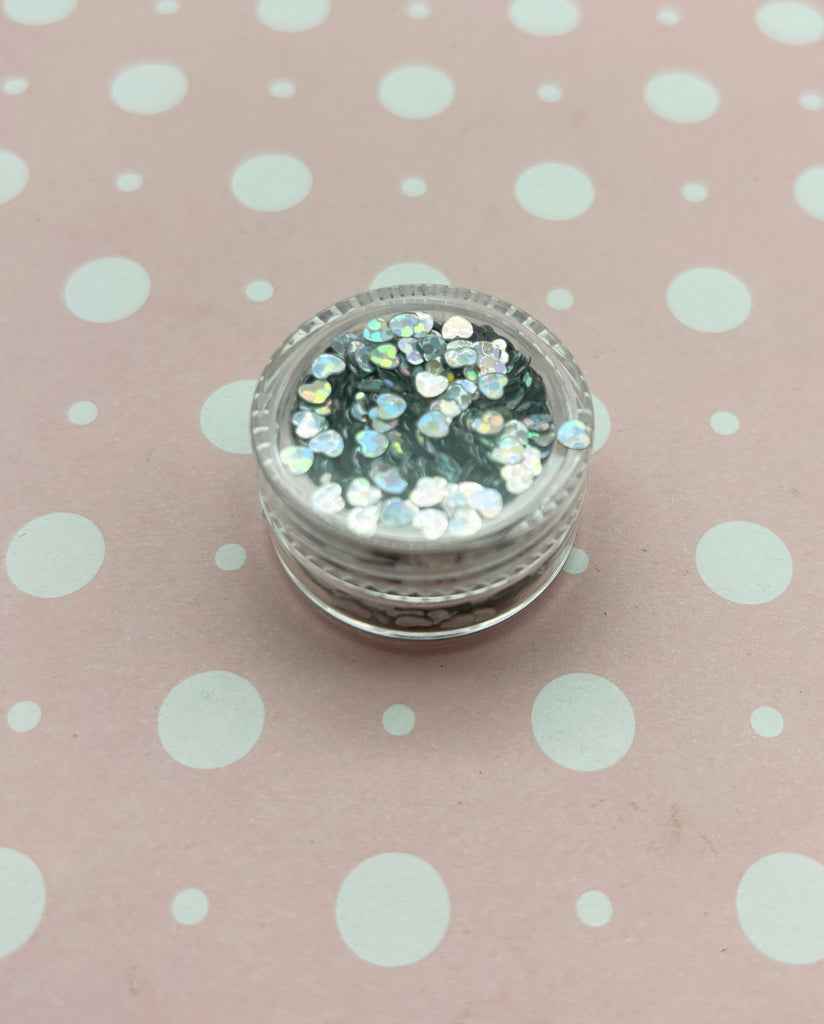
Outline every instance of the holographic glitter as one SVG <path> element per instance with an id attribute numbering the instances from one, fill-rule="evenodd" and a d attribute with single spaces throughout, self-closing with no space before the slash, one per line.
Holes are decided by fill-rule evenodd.
<path id="1" fill-rule="evenodd" d="M 363 340 L 370 342 L 377 343 L 390 341 L 395 336 L 394 332 L 388 325 L 385 319 L 380 318 L 376 318 L 369 321 L 362 333 Z"/>
<path id="2" fill-rule="evenodd" d="M 333 375 L 337 375 L 344 372 L 346 368 L 346 362 L 335 354 L 329 353 L 323 353 L 314 360 L 311 368 L 311 372 L 315 377 L 323 379 Z"/>
<path id="3" fill-rule="evenodd" d="M 415 376 L 415 387 L 419 394 L 428 398 L 433 398 L 443 393 L 449 386 L 450 382 L 448 378 L 440 374 L 424 370 L 419 372 Z"/>
<path id="4" fill-rule="evenodd" d="M 447 319 L 443 325 L 441 333 L 444 339 L 468 339 L 473 337 L 474 329 L 472 325 L 466 318 L 459 316 L 454 316 Z"/>
<path id="5" fill-rule="evenodd" d="M 557 431 L 557 439 L 560 444 L 568 448 L 575 449 L 586 449 L 591 443 L 591 438 L 589 433 L 585 424 L 579 420 L 569 420 L 560 425 Z"/>
<path id="6" fill-rule="evenodd" d="M 309 410 L 299 410 L 292 415 L 292 425 L 297 438 L 305 440 L 313 437 L 325 429 L 327 425 L 327 421 L 316 413 Z"/>
<path id="7" fill-rule="evenodd" d="M 310 448 L 302 446 L 286 446 L 280 450 L 280 459 L 286 470 L 294 475 L 302 475 L 306 473 L 311 469 L 314 459 L 314 454 Z"/>
<path id="8" fill-rule="evenodd" d="M 298 392 L 299 396 L 305 401 L 311 404 L 322 405 L 331 394 L 331 384 L 325 380 L 314 380 L 305 383 L 299 387 Z"/>
<path id="9" fill-rule="evenodd" d="M 371 429 L 359 430 L 355 435 L 355 439 L 358 445 L 361 454 L 370 459 L 376 458 L 383 454 L 388 448 L 389 442 L 385 434 L 379 432 Z"/>
<path id="10" fill-rule="evenodd" d="M 327 429 L 316 435 L 309 442 L 309 446 L 313 453 L 326 455 L 332 458 L 336 458 L 340 456 L 344 449 L 344 442 L 342 436 L 336 431 L 331 429 Z"/>
<path id="11" fill-rule="evenodd" d="M 432 313 L 411 311 L 372 320 L 335 339 L 311 361 L 308 372 L 299 384 L 291 420 L 291 436 L 280 450 L 281 464 L 294 476 L 308 475 L 315 486 L 309 497 L 315 511 L 338 519 L 356 536 L 409 536 L 432 542 L 441 538 L 470 538 L 491 526 L 514 498 L 534 485 L 557 438 L 543 380 L 531 367 L 529 358 L 483 323 L 474 323 L 462 316 L 450 316 L 440 322 Z M 591 442 L 587 430 L 576 420 L 558 427 L 558 442 L 574 448 Z"/>
<path id="12" fill-rule="evenodd" d="M 349 484 L 346 490 L 346 502 L 353 507 L 365 507 L 376 504 L 381 499 L 381 492 L 379 488 L 375 486 L 367 479 L 363 477 L 355 477 Z"/>
<path id="13" fill-rule="evenodd" d="M 327 483 L 316 488 L 312 495 L 311 501 L 314 508 L 326 514 L 333 514 L 344 509 L 346 504 L 340 483 Z"/>

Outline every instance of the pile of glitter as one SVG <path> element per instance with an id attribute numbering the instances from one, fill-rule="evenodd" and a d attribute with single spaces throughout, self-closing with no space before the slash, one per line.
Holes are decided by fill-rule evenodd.
<path id="1" fill-rule="evenodd" d="M 381 527 L 434 539 L 446 535 L 470 537 L 499 515 L 507 501 L 531 488 L 557 438 L 542 379 L 531 367 L 529 359 L 488 327 L 455 315 L 438 324 L 429 313 L 415 312 L 369 321 L 360 332 L 335 338 L 327 350 L 316 357 L 298 387 L 291 418 L 292 442 L 280 450 L 281 464 L 294 476 L 308 474 L 315 485 L 311 503 L 321 513 L 341 516 L 353 532 L 368 537 Z"/>

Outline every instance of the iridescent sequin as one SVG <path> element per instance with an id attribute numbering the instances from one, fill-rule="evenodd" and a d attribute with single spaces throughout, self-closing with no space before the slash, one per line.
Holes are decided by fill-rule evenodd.
<path id="1" fill-rule="evenodd" d="M 472 401 L 472 395 L 465 389 L 461 386 L 461 382 L 456 381 L 448 387 L 441 397 L 457 404 L 460 411 L 464 410 L 469 407 Z"/>
<path id="2" fill-rule="evenodd" d="M 488 410 L 471 418 L 469 422 L 470 429 L 475 432 L 482 435 L 497 435 L 504 429 L 505 419 L 503 415 L 499 412 Z"/>
<path id="3" fill-rule="evenodd" d="M 346 362 L 338 356 L 331 353 L 323 353 L 316 357 L 311 366 L 311 373 L 316 377 L 322 379 L 342 373 L 346 368 Z"/>
<path id="4" fill-rule="evenodd" d="M 398 395 L 387 393 L 382 393 L 377 396 L 374 411 L 374 415 L 379 418 L 386 420 L 394 420 L 401 416 L 405 411 L 407 407 L 407 403 L 405 399 Z"/>
<path id="5" fill-rule="evenodd" d="M 489 520 L 497 517 L 501 512 L 503 508 L 503 498 L 499 491 L 493 488 L 481 488 L 480 490 L 469 496 L 468 502 L 469 507 L 477 511 L 482 518 Z"/>
<path id="6" fill-rule="evenodd" d="M 457 401 L 443 396 L 436 399 L 431 403 L 429 411 L 441 413 L 445 417 L 450 420 L 454 419 L 462 410 L 462 405 Z"/>
<path id="7" fill-rule="evenodd" d="M 323 484 L 316 488 L 311 497 L 311 503 L 315 509 L 326 514 L 333 514 L 342 510 L 345 506 L 341 485 L 335 482 Z"/>
<path id="8" fill-rule="evenodd" d="M 314 453 L 325 455 L 332 458 L 336 458 L 341 455 L 344 449 L 344 442 L 341 434 L 332 429 L 327 429 L 316 435 L 309 442 L 309 446 Z"/>
<path id="9" fill-rule="evenodd" d="M 479 513 L 468 507 L 458 509 L 449 516 L 447 532 L 452 536 L 465 537 L 476 534 L 482 528 L 483 522 Z"/>
<path id="10" fill-rule="evenodd" d="M 324 403 L 329 397 L 331 393 L 331 384 L 326 380 L 312 380 L 301 385 L 298 389 L 298 393 L 301 399 L 311 404 L 320 405 Z"/>
<path id="11" fill-rule="evenodd" d="M 423 396 L 429 398 L 433 398 L 443 393 L 448 387 L 450 382 L 448 377 L 424 370 L 419 372 L 415 376 L 415 386 L 418 393 Z"/>
<path id="12" fill-rule="evenodd" d="M 350 509 L 347 515 L 347 525 L 352 532 L 362 536 L 372 536 L 376 530 L 380 514 L 380 508 L 377 504 L 364 507 L 357 507 Z"/>
<path id="13" fill-rule="evenodd" d="M 417 342 L 417 347 L 425 360 L 439 359 L 443 354 L 445 350 L 445 344 L 443 339 L 437 332 L 430 332 L 420 337 Z"/>
<path id="14" fill-rule="evenodd" d="M 438 508 L 426 508 L 419 511 L 413 521 L 413 526 L 421 532 L 426 539 L 434 540 L 443 536 L 447 529 L 449 522 L 447 514 Z"/>
<path id="15" fill-rule="evenodd" d="M 591 437 L 585 424 L 579 420 L 569 420 L 559 426 L 557 432 L 557 439 L 559 443 L 568 448 L 578 450 L 587 448 L 591 443 Z"/>
<path id="16" fill-rule="evenodd" d="M 297 410 L 292 417 L 292 426 L 297 437 L 301 439 L 307 440 L 313 437 L 326 428 L 327 422 L 324 418 L 313 411 L 307 410 Z"/>
<path id="17" fill-rule="evenodd" d="M 399 365 L 398 350 L 394 344 L 387 343 L 376 346 L 370 353 L 370 360 L 373 365 L 383 369 L 391 369 L 395 368 Z"/>
<path id="18" fill-rule="evenodd" d="M 370 459 L 379 457 L 387 450 L 389 443 L 388 439 L 385 434 L 371 429 L 364 429 L 356 432 L 355 437 L 359 449 L 362 455 Z"/>
<path id="19" fill-rule="evenodd" d="M 506 364 L 494 356 L 483 356 L 477 363 L 477 370 L 480 378 L 490 374 L 497 374 L 506 375 Z"/>
<path id="20" fill-rule="evenodd" d="M 542 468 L 541 456 L 539 450 L 528 444 L 524 449 L 524 454 L 522 460 L 522 464 L 532 472 L 534 476 L 540 475 Z"/>
<path id="21" fill-rule="evenodd" d="M 528 468 L 521 463 L 502 466 L 501 474 L 508 492 L 514 495 L 522 493 L 528 489 L 532 484 L 534 480 L 534 476 Z"/>
<path id="22" fill-rule="evenodd" d="M 421 333 L 427 333 L 431 331 L 434 325 L 434 319 L 430 313 L 417 311 L 414 315 L 417 318 L 422 329 Z"/>
<path id="23" fill-rule="evenodd" d="M 353 333 L 348 333 L 333 340 L 330 346 L 334 352 L 341 356 L 346 354 L 348 345 L 353 341 L 358 341 L 358 336 Z"/>
<path id="24" fill-rule="evenodd" d="M 411 338 L 402 338 L 398 343 L 398 348 L 404 356 L 409 364 L 413 366 L 423 364 L 425 360 L 423 354 L 419 351 L 415 339 Z"/>
<path id="25" fill-rule="evenodd" d="M 388 342 L 394 337 L 394 333 L 384 318 L 374 318 L 368 322 L 362 333 L 364 340 L 374 343 Z"/>
<path id="26" fill-rule="evenodd" d="M 448 347 L 445 353 L 444 358 L 447 365 L 453 368 L 459 368 L 476 365 L 477 359 L 477 353 L 472 347 L 461 345 L 454 347 Z"/>
<path id="27" fill-rule="evenodd" d="M 376 504 L 381 498 L 381 490 L 373 484 L 367 479 L 363 477 L 356 477 L 350 481 L 347 487 L 345 497 L 348 504 L 353 507 L 366 507 Z"/>
<path id="28" fill-rule="evenodd" d="M 448 435 L 450 427 L 451 420 L 441 412 L 435 411 L 424 413 L 418 420 L 417 426 L 421 433 L 430 438 L 442 438 Z"/>
<path id="29" fill-rule="evenodd" d="M 373 482 L 385 493 L 395 495 L 403 493 L 409 484 L 396 467 L 390 464 L 379 463 L 375 465 L 370 471 L 370 476 Z"/>
<path id="30" fill-rule="evenodd" d="M 405 313 L 394 316 L 389 322 L 389 326 L 397 338 L 409 338 L 414 336 L 415 332 L 415 328 L 419 322 L 417 317 L 413 314 L 408 313 Z"/>
<path id="31" fill-rule="evenodd" d="M 441 333 L 444 339 L 457 339 L 455 338 L 467 339 L 472 338 L 474 334 L 474 330 L 473 325 L 465 318 L 457 315 L 451 317 L 444 322 Z"/>
<path id="32" fill-rule="evenodd" d="M 501 373 L 489 373 L 478 377 L 478 387 L 482 394 L 491 399 L 496 400 L 502 397 L 508 380 L 507 376 Z"/>
<path id="33" fill-rule="evenodd" d="M 314 459 L 314 454 L 311 449 L 305 446 L 287 446 L 280 449 L 280 460 L 286 470 L 293 475 L 302 475 L 306 473 L 311 469 Z"/>
<path id="34" fill-rule="evenodd" d="M 395 497 L 385 501 L 382 506 L 380 518 L 381 522 L 391 527 L 401 527 L 410 525 L 413 521 L 417 512 L 417 508 L 411 501 Z"/>
<path id="35" fill-rule="evenodd" d="M 439 504 L 447 497 L 451 486 L 445 478 L 440 476 L 425 476 L 418 479 L 410 495 L 410 500 L 420 508 L 428 508 Z"/>
<path id="36" fill-rule="evenodd" d="M 522 461 L 525 453 L 525 446 L 517 442 L 515 438 L 503 437 L 489 455 L 493 462 L 503 465 L 518 463 Z"/>
<path id="37" fill-rule="evenodd" d="M 527 444 L 529 439 L 529 433 L 528 429 L 524 423 L 518 420 L 510 420 L 505 425 L 502 432 L 502 437 L 512 439 L 515 443 L 523 445 Z"/>

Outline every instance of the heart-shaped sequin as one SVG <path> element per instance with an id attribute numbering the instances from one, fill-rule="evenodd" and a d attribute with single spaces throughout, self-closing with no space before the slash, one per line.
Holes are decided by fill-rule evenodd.
<path id="1" fill-rule="evenodd" d="M 311 404 L 322 405 L 331 394 L 331 384 L 326 380 L 312 380 L 301 385 L 298 389 L 298 393 L 301 399 Z"/>
<path id="2" fill-rule="evenodd" d="M 416 374 L 415 379 L 415 386 L 418 393 L 427 398 L 434 398 L 443 393 L 449 385 L 450 381 L 446 376 L 424 370 Z"/>
<path id="3" fill-rule="evenodd" d="M 452 316 L 444 323 L 441 331 L 443 338 L 449 340 L 459 338 L 464 339 L 468 339 L 472 337 L 474 333 L 473 325 L 466 318 L 459 316 Z"/>

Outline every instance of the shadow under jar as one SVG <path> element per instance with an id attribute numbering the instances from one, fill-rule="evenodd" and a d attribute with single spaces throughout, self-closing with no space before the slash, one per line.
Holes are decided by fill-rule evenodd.
<path id="1" fill-rule="evenodd" d="M 295 585 L 326 613 L 369 634 L 408 640 L 444 639 L 469 634 L 508 619 L 539 596 L 558 574 L 571 548 L 584 492 L 593 425 L 592 398 L 572 355 L 546 327 L 513 305 L 474 291 L 446 286 L 404 285 L 377 289 L 336 303 L 299 327 L 274 355 L 262 373 L 253 400 L 251 424 L 260 498 L 277 555 Z"/>

